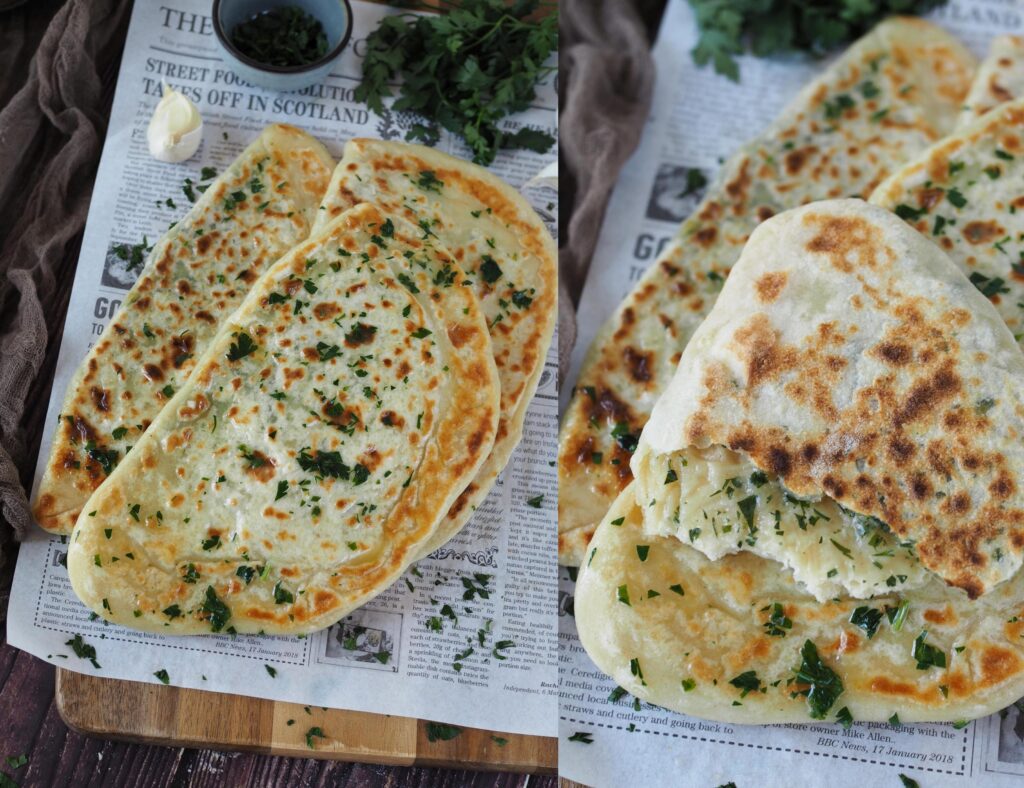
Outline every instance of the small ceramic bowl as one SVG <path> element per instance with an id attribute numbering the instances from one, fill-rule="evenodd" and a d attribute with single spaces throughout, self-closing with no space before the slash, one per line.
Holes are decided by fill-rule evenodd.
<path id="1" fill-rule="evenodd" d="M 348 0 L 213 0 L 212 18 L 215 35 L 227 63 L 236 74 L 251 84 L 283 92 L 296 91 L 323 81 L 346 46 L 353 28 L 353 14 Z M 238 51 L 231 42 L 230 34 L 237 25 L 260 13 L 284 6 L 297 6 L 321 22 L 327 38 L 329 50 L 323 58 L 303 66 L 281 67 L 260 63 Z"/>

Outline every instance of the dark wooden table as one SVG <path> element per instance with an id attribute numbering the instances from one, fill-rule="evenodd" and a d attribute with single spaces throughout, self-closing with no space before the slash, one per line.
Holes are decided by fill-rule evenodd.
<path id="1" fill-rule="evenodd" d="M 13 575 L 15 552 L 11 550 L 6 565 L 0 567 L 0 770 L 22 786 L 142 786 L 146 788 L 194 786 L 385 786 L 389 788 L 447 786 L 556 788 L 556 778 L 421 768 L 402 768 L 134 744 L 87 737 L 70 730 L 61 719 L 54 705 L 55 668 L 6 644 L 6 611 Z M 48 23 L 64 0 L 35 0 L 11 12 L 0 12 L 0 107 L 4 106 L 27 76 L 31 56 Z M 74 268 L 68 265 L 69 275 L 59 285 L 58 304 L 52 315 L 53 323 L 46 362 L 33 390 L 26 418 L 31 458 L 37 454 Z M 121 54 L 113 53 L 106 73 L 108 113 Z M 27 764 L 16 769 L 4 762 L 5 757 L 27 756 Z M 68 258 L 76 261 L 81 238 L 67 250 Z"/>

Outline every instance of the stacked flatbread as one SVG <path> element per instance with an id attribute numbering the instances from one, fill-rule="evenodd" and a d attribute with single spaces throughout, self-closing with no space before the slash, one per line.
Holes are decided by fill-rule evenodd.
<path id="1" fill-rule="evenodd" d="M 269 126 L 209 187 L 191 210 L 154 245 L 144 268 L 109 327 L 88 354 L 69 385 L 48 462 L 34 502 L 33 511 L 40 526 L 57 533 L 70 533 L 87 499 L 118 464 L 187 377 L 224 319 L 239 305 L 254 282 L 285 252 L 308 237 L 334 163 L 324 146 L 298 128 L 277 124 Z"/>
<path id="2" fill-rule="evenodd" d="M 587 355 L 562 422 L 559 452 L 559 561 L 578 566 L 595 527 L 632 476 L 629 463 L 639 435 L 659 395 L 664 391 L 691 336 L 717 299 L 723 283 L 753 229 L 771 215 L 815 200 L 856 195 L 866 196 L 897 167 L 952 130 L 975 70 L 975 61 L 959 42 L 938 28 L 921 20 L 896 18 L 883 23 L 856 43 L 817 79 L 807 86 L 769 128 L 724 164 L 718 180 L 672 242 L 598 333 Z"/>
<path id="3" fill-rule="evenodd" d="M 557 286 L 556 254 L 553 240 L 528 203 L 515 190 L 483 169 L 427 147 L 365 139 L 350 140 L 329 187 L 317 227 L 360 201 L 370 201 L 398 214 L 420 227 L 424 236 L 434 238 L 462 263 L 486 318 L 500 381 L 501 397 L 497 437 L 485 464 L 453 505 L 437 533 L 421 551 L 425 555 L 446 542 L 467 522 L 475 508 L 486 496 L 521 437 L 527 407 L 537 387 L 554 329 Z M 419 188 L 424 173 L 430 173 L 429 188 Z"/>
<path id="4" fill-rule="evenodd" d="M 753 723 L 827 720 L 958 720 L 990 714 L 1024 694 L 1024 592 L 1017 578 L 1024 558 L 1024 448 L 1024 356 L 995 308 L 944 252 L 889 211 L 855 199 L 816 203 L 778 215 L 754 231 L 715 305 L 686 348 L 672 382 L 656 405 L 631 461 L 635 481 L 620 496 L 594 535 L 576 586 L 575 612 L 581 640 L 599 667 L 638 697 L 682 712 L 727 721 Z"/>
<path id="5" fill-rule="evenodd" d="M 209 189 L 201 202 L 158 245 L 121 312 L 74 380 L 62 418 L 70 426 L 55 446 L 49 468 L 71 473 L 66 452 L 104 453 L 71 502 L 62 487 L 45 478 L 36 509 L 79 515 L 72 534 L 67 566 L 75 592 L 96 613 L 126 626 L 176 634 L 228 632 L 299 633 L 325 628 L 390 585 L 409 564 L 455 533 L 493 484 L 521 433 L 523 413 L 539 376 L 554 322 L 554 246 L 542 223 L 517 193 L 476 166 L 411 145 L 385 145 L 385 160 L 360 158 L 371 142 L 351 143 L 328 188 L 324 166 L 310 184 L 308 201 L 287 213 L 298 229 L 292 234 L 265 232 L 285 247 L 258 270 L 238 265 L 255 238 L 252 222 L 228 220 L 288 182 L 265 174 L 268 164 L 255 144 Z M 127 355 L 137 348 L 188 341 L 187 355 L 165 362 Z M 90 400 L 108 419 L 109 403 L 124 402 L 135 409 L 107 423 L 88 413 L 88 434 L 76 432 Z M 133 426 L 130 452 L 96 440 L 127 437 L 121 422 Z M 194 337 L 190 329 L 201 306 L 214 328 Z M 115 369 L 99 399 L 92 393 L 97 370 Z M 364 177 L 374 188 L 350 200 L 349 180 Z M 139 381 L 152 382 L 151 365 L 164 374 L 155 397 Z M 517 344 L 493 342 L 505 321 Z M 179 292 L 196 299 L 190 311 L 180 307 Z M 211 236 L 226 250 L 211 255 L 208 241 Z M 261 203 L 251 208 L 256 217 L 273 207 Z M 152 312 L 173 316 L 157 324 Z M 458 229 L 479 219 L 471 233 Z"/>
<path id="6" fill-rule="evenodd" d="M 977 118 L 999 105 L 1017 98 L 1024 96 L 1024 37 L 1010 35 L 1002 35 L 994 38 L 991 43 L 988 54 L 979 67 L 965 101 L 957 126 L 959 132 Z"/>

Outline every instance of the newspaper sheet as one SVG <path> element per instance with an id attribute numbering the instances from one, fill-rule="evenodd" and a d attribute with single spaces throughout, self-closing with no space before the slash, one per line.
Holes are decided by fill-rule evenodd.
<path id="1" fill-rule="evenodd" d="M 116 627 L 94 617 L 73 595 L 64 564 L 65 542 L 37 530 L 21 548 L 10 605 L 7 638 L 14 645 L 62 667 L 108 677 L 156 683 L 155 672 L 165 670 L 171 684 L 308 704 L 413 717 L 517 733 L 555 735 L 557 714 L 556 551 L 556 481 L 553 466 L 557 432 L 556 351 L 552 350 L 526 420 L 524 438 L 493 490 L 464 532 L 411 569 L 397 584 L 327 630 L 303 638 L 242 636 L 165 637 Z M 185 177 L 198 183 L 201 166 L 221 170 L 271 121 L 295 123 L 322 140 L 337 159 L 347 138 L 361 136 L 400 139 L 417 117 L 388 110 L 378 117 L 353 98 L 367 36 L 389 10 L 384 6 L 353 1 L 355 29 L 347 50 L 325 82 L 297 93 L 275 93 L 243 84 L 225 65 L 216 46 L 207 1 L 171 0 L 135 4 L 70 304 L 36 476 L 38 483 L 68 380 L 133 283 L 136 274 L 117 253 L 118 246 L 159 237 L 189 206 Z M 197 155 L 184 165 L 161 164 L 147 154 L 145 128 L 161 93 L 161 79 L 190 96 L 204 114 L 204 141 Z M 502 152 L 491 169 L 518 188 L 556 157 L 554 148 L 546 154 Z M 548 77 L 532 109 L 506 121 L 510 130 L 526 124 L 554 134 L 557 119 L 554 76 Z M 525 190 L 554 233 L 557 220 L 557 196 L 551 187 Z M 76 656 L 66 643 L 77 634 L 96 648 L 98 667 Z M 444 134 L 438 147 L 456 155 L 470 155 L 461 141 Z M 467 594 L 466 579 L 485 591 Z M 526 502 L 543 494 L 539 509 Z"/>
<path id="2" fill-rule="evenodd" d="M 835 724 L 764 726 L 731 725 L 702 720 L 667 711 L 625 696 L 615 701 L 608 699 L 616 685 L 590 661 L 579 642 L 572 613 L 574 585 L 567 570 L 560 568 L 560 774 L 593 786 L 715 786 L 734 782 L 739 788 L 828 784 L 832 786 L 900 786 L 900 773 L 926 787 L 1020 785 L 1024 776 L 1024 711 L 1016 707 L 958 729 L 948 724 L 894 725 L 857 723 L 847 730 Z M 580 304 L 578 337 L 565 390 L 566 399 L 590 340 L 699 201 L 700 194 L 685 196 L 688 169 L 697 168 L 710 182 L 722 160 L 771 121 L 794 94 L 824 66 L 803 58 L 776 60 L 741 59 L 742 82 L 738 85 L 693 64 L 689 52 L 697 37 L 692 10 L 685 0 L 669 0 L 654 53 L 658 73 L 652 112 L 638 150 L 625 167 L 611 199 L 604 228 Z M 930 17 L 960 37 L 981 58 L 993 34 L 1024 32 L 1024 8 L 1012 0 L 953 0 Z M 593 743 L 568 740 L 577 733 L 589 733 Z"/>

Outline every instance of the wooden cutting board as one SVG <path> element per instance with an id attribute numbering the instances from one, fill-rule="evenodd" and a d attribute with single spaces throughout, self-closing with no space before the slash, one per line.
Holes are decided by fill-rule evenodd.
<path id="1" fill-rule="evenodd" d="M 57 669 L 56 705 L 67 726 L 86 734 L 158 745 L 254 751 L 268 754 L 409 766 L 424 766 L 553 774 L 557 773 L 557 739 L 469 729 L 450 740 L 429 742 L 425 720 L 340 710 L 330 710 L 227 694 L 103 678 Z M 320 727 L 325 738 L 314 738 L 311 750 L 305 736 L 311 727 Z M 507 740 L 503 746 L 494 738 Z"/>

